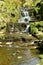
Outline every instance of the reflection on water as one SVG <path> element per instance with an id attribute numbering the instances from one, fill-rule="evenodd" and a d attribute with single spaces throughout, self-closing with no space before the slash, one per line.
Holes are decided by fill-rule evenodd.
<path id="1" fill-rule="evenodd" d="M 0 49 L 0 65 L 35 65 L 39 63 L 39 59 L 38 59 L 37 55 L 33 54 L 33 52 L 31 52 L 29 48 L 25 47 L 21 47 L 13 44 L 16 44 L 12 42 L 11 43 L 7 42 L 3 42 L 5 43 L 1 44 Z M 1 43 L 1 42 L 0 41 L 0 43 Z"/>

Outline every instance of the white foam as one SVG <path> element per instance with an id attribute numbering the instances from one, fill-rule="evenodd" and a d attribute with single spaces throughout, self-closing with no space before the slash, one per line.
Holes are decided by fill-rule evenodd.
<path id="1" fill-rule="evenodd" d="M 29 12 L 24 10 L 21 11 L 22 14 L 20 14 L 21 16 L 19 20 L 18 19 L 18 23 L 26 23 L 30 21 L 31 21 L 31 17 L 29 16 Z M 24 15 L 25 16 L 22 15 L 23 13 Z M 27 20 L 27 21 L 26 22 L 26 20 Z"/>

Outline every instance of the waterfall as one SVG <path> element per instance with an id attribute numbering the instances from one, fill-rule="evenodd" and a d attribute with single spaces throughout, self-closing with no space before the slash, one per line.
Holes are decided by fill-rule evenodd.
<path id="1" fill-rule="evenodd" d="M 29 32 L 30 25 L 27 25 L 25 30 L 21 32 Z"/>
<path id="2" fill-rule="evenodd" d="M 26 30 L 24 31 L 29 32 L 29 29 L 30 25 L 27 25 Z"/>
<path id="3" fill-rule="evenodd" d="M 14 31 L 14 26 L 13 24 L 10 30 L 10 34 L 12 34 Z"/>
<path id="4" fill-rule="evenodd" d="M 20 14 L 20 20 L 19 18 L 18 23 L 26 23 L 30 21 L 31 19 L 30 15 L 29 17 L 29 12 L 27 10 L 23 9 L 21 9 Z"/>

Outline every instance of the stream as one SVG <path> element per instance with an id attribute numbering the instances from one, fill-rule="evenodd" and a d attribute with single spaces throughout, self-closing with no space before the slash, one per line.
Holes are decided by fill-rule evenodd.
<path id="1" fill-rule="evenodd" d="M 34 48 L 34 46 L 28 46 L 28 44 L 32 43 L 32 41 L 34 41 L 35 38 L 33 40 L 33 37 L 31 36 L 29 37 L 29 34 L 26 34 L 24 33 L 24 34 L 20 34 L 20 33 L 18 34 L 18 33 L 16 33 L 16 36 L 17 34 L 20 36 L 20 35 L 23 35 L 24 37 L 26 36 L 28 38 L 29 37 L 29 39 L 31 39 L 28 43 L 28 44 L 24 42 L 22 42 L 21 40 L 20 41 L 15 41 L 15 42 L 0 42 L 0 65 L 36 65 L 40 63 L 40 61 L 38 57 L 38 53 L 40 52 L 37 50 L 36 49 L 31 49 Z M 31 38 L 32 38 L 32 39 Z M 30 41 L 31 41 L 31 42 Z"/>
<path id="2" fill-rule="evenodd" d="M 18 31 L 18 25 L 17 28 L 16 28 L 18 32 L 16 32 L 14 34 L 12 34 L 14 32 L 14 25 L 12 26 L 11 24 L 10 27 L 7 28 L 7 30 L 9 33 L 8 35 L 6 31 L 6 37 L 7 35 L 10 36 L 10 37 L 8 37 L 8 39 L 11 38 L 11 36 L 14 38 L 13 36 L 15 36 L 17 38 L 18 38 L 15 42 L 12 41 L 12 42 L 0 42 L 0 65 L 38 65 L 40 63 L 40 59 L 38 58 L 39 51 L 36 49 L 36 46 L 28 46 L 34 43 L 33 42 L 34 42 L 35 38 L 32 35 L 29 34 L 29 27 L 30 27 L 30 25 L 27 25 L 25 30 L 22 31 L 22 32 Z M 18 20 L 18 23 L 27 23 L 28 22 L 28 24 L 31 18 L 30 17 L 28 13 L 26 10 L 23 10 L 23 11 L 21 10 L 21 18 Z M 10 30 L 10 28 L 12 29 Z M 26 32 L 24 33 L 24 32 Z M 20 39 L 18 40 L 18 39 Z M 35 48 L 33 49 L 33 48 Z M 20 28 L 20 27 L 19 27 Z M 22 29 L 23 29 L 23 28 Z M 10 31 L 10 32 L 9 31 Z M 23 33 L 22 33 L 23 32 Z M 5 40 L 6 40 L 6 39 Z"/>

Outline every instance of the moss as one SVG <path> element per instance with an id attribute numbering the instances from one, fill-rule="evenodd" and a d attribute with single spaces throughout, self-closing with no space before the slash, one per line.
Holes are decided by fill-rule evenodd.
<path id="1" fill-rule="evenodd" d="M 30 24 L 30 33 L 39 39 L 43 39 L 43 22 L 39 21 L 41 22 L 34 22 Z"/>
<path id="2" fill-rule="evenodd" d="M 43 59 L 43 54 L 41 54 L 40 56 L 39 54 L 39 58 Z"/>
<path id="3" fill-rule="evenodd" d="M 34 34 L 36 34 L 38 30 L 34 25 L 31 25 L 30 28 L 32 34 L 36 33 Z"/>

